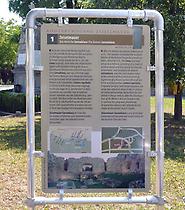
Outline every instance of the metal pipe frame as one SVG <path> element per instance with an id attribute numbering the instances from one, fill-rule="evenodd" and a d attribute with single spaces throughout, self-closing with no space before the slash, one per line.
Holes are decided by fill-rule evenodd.
<path id="1" fill-rule="evenodd" d="M 156 192 L 159 197 L 163 197 L 163 189 L 164 169 L 164 109 L 163 105 L 164 95 L 164 78 L 163 53 L 164 55 L 163 48 L 163 31 L 159 30 L 155 30 L 155 65 L 156 63 L 155 79 L 156 89 L 155 87 L 156 105 L 156 150 L 157 154 L 156 159 Z"/>
<path id="2" fill-rule="evenodd" d="M 55 9 L 37 8 L 32 10 L 27 14 L 26 21 L 26 69 L 27 91 L 27 142 L 28 164 L 28 194 L 27 205 L 33 209 L 37 205 L 53 204 L 94 203 L 143 203 L 154 204 L 164 206 L 163 191 L 164 163 L 164 118 L 163 114 L 164 86 L 164 75 L 163 71 L 164 69 L 163 65 L 164 61 L 163 54 L 163 39 L 164 21 L 162 15 L 155 10 L 123 10 L 101 9 Z M 90 18 L 118 18 L 137 19 L 150 20 L 154 21 L 155 41 L 155 55 L 156 78 L 155 82 L 156 86 L 156 153 L 157 151 L 156 161 L 157 165 L 156 170 L 156 196 L 125 197 L 105 197 L 59 198 L 45 198 L 35 197 L 34 173 L 35 169 L 34 164 L 34 158 L 38 152 L 35 149 L 35 133 L 34 116 L 35 114 L 34 101 L 34 36 L 35 22 L 36 18 L 44 18 L 47 17 L 67 17 Z"/>
<path id="3" fill-rule="evenodd" d="M 35 113 L 34 84 L 34 30 L 33 28 L 29 28 L 26 32 L 26 80 L 27 84 L 26 89 L 26 110 L 27 120 L 26 139 L 27 143 L 28 163 L 28 196 L 32 198 L 35 196 L 34 181 L 34 157 L 33 157 L 35 149 Z"/>
<path id="4" fill-rule="evenodd" d="M 122 204 L 139 204 L 137 203 L 144 204 L 158 204 L 162 205 L 164 204 L 164 200 L 159 198 L 156 196 L 145 196 L 141 197 L 130 197 L 132 198 L 124 197 L 88 197 L 82 198 L 84 197 L 68 198 L 53 198 L 37 197 L 34 199 L 28 199 L 26 203 L 28 207 L 33 208 L 38 205 L 55 204 L 91 204 L 89 203 L 98 204 L 109 204 L 113 203 Z"/>

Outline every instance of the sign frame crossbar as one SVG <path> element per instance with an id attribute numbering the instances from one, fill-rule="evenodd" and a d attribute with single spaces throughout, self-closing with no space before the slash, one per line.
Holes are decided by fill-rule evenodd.
<path id="1" fill-rule="evenodd" d="M 164 20 L 161 14 L 155 10 L 124 10 L 102 9 L 58 9 L 36 8 L 28 12 L 26 19 L 26 79 L 27 83 L 26 94 L 27 115 L 26 138 L 27 142 L 28 168 L 28 193 L 26 202 L 27 206 L 33 209 L 38 205 L 55 204 L 65 204 L 106 203 L 127 203 L 132 204 L 137 203 L 156 204 L 157 208 L 163 208 L 164 204 L 163 191 L 164 165 L 164 107 L 163 103 L 164 97 L 164 63 L 163 40 Z M 156 120 L 155 124 L 156 130 L 156 156 L 156 195 L 148 196 L 132 196 L 132 192 L 128 191 L 128 197 L 81 197 L 63 198 L 63 191 L 62 191 L 59 198 L 55 198 L 35 197 L 35 185 L 34 181 L 35 171 L 34 157 L 44 157 L 44 153 L 40 151 L 35 151 L 35 125 L 34 120 L 35 116 L 34 85 L 34 71 L 35 67 L 34 56 L 34 29 L 36 28 L 35 23 L 36 18 L 44 18 L 48 17 L 55 17 L 59 18 L 63 17 L 94 18 L 123 18 L 127 19 L 127 25 L 132 28 L 133 20 L 134 19 L 152 20 L 154 22 L 155 48 L 155 82 L 156 86 L 155 90 L 156 102 Z"/>

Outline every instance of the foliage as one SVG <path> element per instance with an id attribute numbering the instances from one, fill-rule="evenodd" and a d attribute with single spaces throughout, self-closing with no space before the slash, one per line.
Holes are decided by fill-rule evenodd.
<path id="1" fill-rule="evenodd" d="M 128 1 L 112 0 L 107 1 L 99 0 L 93 0 L 94 4 L 94 8 L 106 8 L 129 9 L 144 9 L 148 8 L 158 10 L 164 17 L 165 21 L 164 44 L 165 60 L 164 64 L 165 70 L 165 83 L 169 85 L 176 83 L 178 84 L 181 83 L 182 87 L 185 85 L 185 41 L 184 43 L 185 37 L 185 29 L 184 31 L 185 25 L 185 1 L 183 0 L 175 1 L 171 0 L 167 1 L 157 0 L 155 1 L 151 0 L 143 1 L 145 0 L 135 1 L 126 0 Z M 182 120 L 182 89 L 177 91 L 178 92 L 175 96 L 174 119 L 178 120 Z M 151 46 L 151 62 L 153 65 L 154 55 L 154 47 L 152 41 Z M 154 82 L 154 74 L 150 74 L 152 75 L 152 85 Z"/>
<path id="2" fill-rule="evenodd" d="M 181 81 L 183 84 L 185 81 L 185 41 L 184 43 L 185 37 L 185 30 L 184 32 L 185 24 L 185 17 L 184 17 L 180 15 L 175 15 L 177 16 L 170 16 L 166 18 L 165 40 L 164 44 L 165 46 L 165 65 L 166 69 L 165 74 L 166 81 L 168 84 L 176 80 Z"/>
<path id="3" fill-rule="evenodd" d="M 60 8 L 61 6 L 61 0 L 26 0 L 22 1 L 18 0 L 9 0 L 9 7 L 10 11 L 14 12 L 18 14 L 23 18 L 25 18 L 27 13 L 28 13 L 30 9 L 29 6 L 29 5 L 34 4 L 35 7 L 41 7 L 56 8 Z"/>
<path id="4" fill-rule="evenodd" d="M 175 1 L 171 0 L 167 1 L 157 0 L 156 1 L 150 0 L 145 1 L 143 0 L 128 0 L 124 1 L 120 0 L 111 0 L 107 1 L 99 0 L 84 0 L 86 1 L 79 0 L 75 0 L 75 8 L 90 8 L 113 9 L 147 9 L 145 8 L 155 9 L 161 12 L 165 19 L 165 34 L 164 38 L 165 50 L 165 78 L 166 83 L 170 83 L 177 80 L 184 80 L 185 78 L 185 30 L 184 32 L 185 24 L 185 16 L 184 18 L 185 10 L 185 1 L 183 0 Z M 28 4 L 29 6 L 31 2 L 37 7 L 41 7 L 56 8 L 65 7 L 65 2 L 70 7 L 71 0 L 27 0 L 23 1 L 15 0 L 9 0 L 9 6 L 10 10 L 17 13 L 24 18 L 29 10 Z M 114 20 L 114 23 L 123 22 L 125 20 Z M 100 24 L 106 21 L 104 20 L 99 20 Z"/>
<path id="5" fill-rule="evenodd" d="M 6 68 L 2 68 L 4 69 L 0 69 L 0 84 L 3 84 L 1 85 L 6 84 L 12 84 L 14 80 L 13 71 Z"/>
<path id="6" fill-rule="evenodd" d="M 2 111 L 14 113 L 17 111 L 25 112 L 25 101 L 26 99 L 24 94 L 20 93 L 21 94 L 16 93 L 2 92 L 0 94 L 0 110 Z"/>
<path id="7" fill-rule="evenodd" d="M 134 1 L 126 0 L 128 1 L 114 0 L 105 1 L 101 0 L 93 0 L 94 8 L 101 8 L 112 9 L 110 8 L 119 9 L 144 9 L 148 8 L 157 10 L 164 16 L 165 22 L 164 44 L 165 48 L 165 80 L 168 84 L 174 81 L 179 80 L 185 80 L 185 41 L 184 43 L 185 37 L 185 15 L 184 17 L 185 11 L 185 0 L 175 1 L 171 0 L 167 1 L 158 0 L 154 1 L 153 0 L 143 1 L 145 0 Z"/>
<path id="8" fill-rule="evenodd" d="M 25 94 L 21 93 L 4 92 L 0 92 L 0 110 L 6 112 L 15 113 L 17 111 L 21 111 L 23 113 L 27 112 L 26 111 L 26 98 Z M 40 111 L 40 96 L 35 96 L 35 110 L 36 112 Z"/>
<path id="9" fill-rule="evenodd" d="M 75 8 L 89 8 L 116 9 L 144 9 L 148 8 L 157 10 L 164 16 L 165 20 L 165 31 L 164 35 L 165 55 L 165 83 L 169 85 L 177 82 L 183 84 L 185 81 L 185 29 L 184 31 L 185 25 L 185 1 L 183 0 L 175 1 L 171 0 L 167 1 L 157 0 L 156 1 L 150 0 L 145 1 L 143 0 L 128 0 L 124 1 L 120 0 L 111 0 L 107 1 L 99 0 L 87 0 L 85 1 L 75 0 Z M 42 0 L 27 0 L 23 2 L 16 0 L 10 0 L 9 9 L 20 14 L 24 18 L 29 9 L 28 5 L 32 2 L 34 3 L 36 7 L 63 7 L 67 2 L 68 8 L 72 8 L 71 0 L 56 1 Z M 182 102 L 181 97 L 182 95 L 179 91 L 179 95 L 175 97 L 176 101 L 175 102 L 176 106 L 174 111 L 175 115 L 178 114 L 178 119 L 182 118 L 181 106 Z M 91 20 L 88 22 L 99 23 L 125 23 L 125 20 L 119 20 L 121 19 L 113 20 Z M 151 46 L 152 51 L 151 53 L 152 57 L 151 62 L 153 65 L 154 55 L 154 46 L 152 41 Z M 73 17 L 74 21 L 69 21 L 69 23 L 75 22 L 77 21 Z M 152 74 L 152 83 L 154 80 L 154 74 Z M 82 22 L 86 22 L 89 20 L 81 21 Z"/>
<path id="10" fill-rule="evenodd" d="M 18 14 L 24 19 L 29 11 L 30 10 L 29 5 L 33 4 L 35 8 L 66 8 L 64 7 L 72 8 L 72 0 L 26 0 L 22 1 L 18 0 L 9 0 L 9 10 Z M 75 8 L 85 8 L 92 7 L 93 5 L 93 3 L 91 1 L 87 0 L 76 0 L 74 1 L 75 5 Z"/>
<path id="11" fill-rule="evenodd" d="M 15 63 L 16 59 L 17 52 L 20 33 L 20 26 L 17 26 L 15 21 L 11 20 L 11 21 L 6 22 L 2 19 L 0 19 L 0 58 L 0 70 L 3 69 L 11 70 Z"/>

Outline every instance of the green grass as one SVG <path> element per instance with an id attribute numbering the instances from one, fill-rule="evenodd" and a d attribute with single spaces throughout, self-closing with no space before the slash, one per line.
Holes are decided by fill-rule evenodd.
<path id="1" fill-rule="evenodd" d="M 27 160 L 25 148 L 26 142 L 25 138 L 26 132 L 25 133 L 26 117 L 17 117 L 13 118 L 0 118 L 0 209 L 21 210 L 28 209 L 24 204 L 27 194 Z M 165 115 L 165 166 L 164 189 L 164 196 L 167 201 L 165 205 L 165 209 L 181 210 L 185 209 L 185 204 L 182 199 L 185 195 L 185 159 L 184 155 L 185 143 L 185 116 L 181 122 L 174 122 L 171 112 Z M 113 204 L 107 205 L 103 204 L 97 205 L 92 204 L 90 205 L 69 205 L 59 206 L 47 205 L 44 207 L 38 207 L 35 209 L 50 209 L 81 210 L 105 210 L 146 209 L 152 210 L 155 207 L 151 205 L 123 205 Z M 55 195 L 45 194 L 41 192 L 41 164 L 40 159 L 36 159 L 36 194 L 39 196 L 57 196 Z M 40 117 L 36 116 L 36 149 L 40 149 Z M 154 194 L 155 180 L 155 164 L 152 160 L 151 187 L 150 194 Z M 155 131 L 154 124 L 155 119 L 154 114 L 151 115 L 152 129 L 152 147 L 155 147 L 154 135 Z M 165 113 L 167 108 L 172 103 L 172 99 L 167 98 L 165 101 Z M 124 193 L 111 193 L 105 196 L 126 196 Z M 87 196 L 87 194 L 77 194 L 69 196 Z M 88 194 L 91 196 L 98 196 L 99 194 Z M 154 103 L 154 98 L 152 98 L 150 103 Z M 104 196 L 106 195 L 101 193 L 100 196 Z M 136 193 L 136 195 L 142 195 L 137 193 Z"/>
<path id="2" fill-rule="evenodd" d="M 174 97 L 165 97 L 164 100 L 164 112 L 167 113 L 171 113 L 171 115 L 174 111 Z M 154 96 L 150 98 L 151 109 L 151 113 L 155 112 L 155 103 L 156 99 Z M 185 99 L 183 99 L 182 102 L 182 106 L 184 107 L 183 111 L 183 115 L 185 115 Z"/>

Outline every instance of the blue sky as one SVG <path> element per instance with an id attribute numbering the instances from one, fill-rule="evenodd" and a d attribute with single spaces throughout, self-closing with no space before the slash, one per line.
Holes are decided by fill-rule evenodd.
<path id="1" fill-rule="evenodd" d="M 2 18 L 6 21 L 8 21 L 8 20 L 13 18 L 13 19 L 17 20 L 18 24 L 22 24 L 20 23 L 22 22 L 20 17 L 17 15 L 13 13 L 10 13 L 8 9 L 8 0 L 0 0 L 0 18 Z"/>

